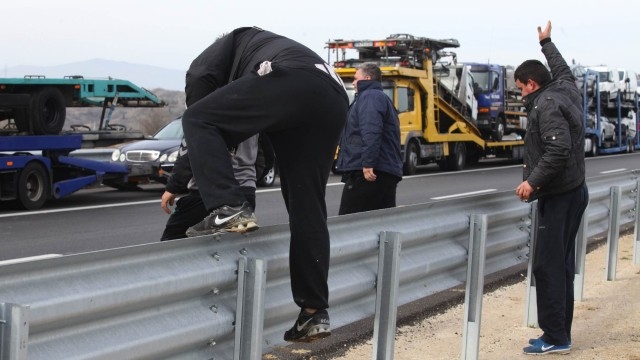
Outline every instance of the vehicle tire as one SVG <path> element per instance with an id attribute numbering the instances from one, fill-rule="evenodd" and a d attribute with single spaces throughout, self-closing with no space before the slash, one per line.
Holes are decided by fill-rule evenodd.
<path id="1" fill-rule="evenodd" d="M 32 161 L 25 166 L 20 172 L 18 176 L 17 191 L 17 204 L 20 208 L 28 210 L 35 210 L 41 208 L 50 195 L 50 190 L 49 175 L 47 170 L 41 163 Z"/>
<path id="2" fill-rule="evenodd" d="M 418 145 L 414 141 L 410 141 L 406 147 L 405 160 L 403 167 L 403 171 L 404 175 L 412 175 L 416 174 L 419 161 L 419 156 Z"/>
<path id="3" fill-rule="evenodd" d="M 627 125 L 623 125 L 623 126 L 621 130 L 621 138 L 623 141 L 628 143 L 630 141 L 629 137 L 628 139 L 629 129 Z"/>
<path id="4" fill-rule="evenodd" d="M 447 160 L 447 166 L 449 171 L 459 171 L 464 169 L 466 164 L 467 151 L 466 146 L 463 142 L 458 142 L 450 144 L 450 154 Z"/>
<path id="5" fill-rule="evenodd" d="M 589 157 L 595 157 L 598 155 L 597 148 L 597 139 L 594 137 L 590 137 L 592 138 L 589 138 L 591 145 L 588 154 Z"/>
<path id="6" fill-rule="evenodd" d="M 257 185 L 261 187 L 270 187 L 274 185 L 276 176 L 276 169 L 275 164 L 270 167 L 269 168 L 264 170 L 261 177 L 257 179 Z"/>
<path id="7" fill-rule="evenodd" d="M 498 117 L 496 123 L 496 127 L 492 134 L 494 141 L 500 141 L 502 140 L 505 133 L 506 126 L 504 117 Z"/>
<path id="8" fill-rule="evenodd" d="M 45 87 L 33 93 L 31 97 L 30 106 L 28 112 L 31 125 L 31 131 L 36 135 L 50 135 L 59 134 L 63 128 L 66 116 L 66 107 L 64 98 L 61 92 L 57 88 L 51 87 Z"/>

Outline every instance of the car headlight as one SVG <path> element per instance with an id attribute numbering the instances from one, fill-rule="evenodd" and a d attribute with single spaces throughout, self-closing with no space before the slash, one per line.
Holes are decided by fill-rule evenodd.
<path id="1" fill-rule="evenodd" d="M 121 153 L 119 149 L 117 149 L 113 151 L 111 158 L 112 161 L 118 161 Z"/>
<path id="2" fill-rule="evenodd" d="M 176 159 L 177 161 L 178 154 L 178 150 L 175 151 L 169 154 L 168 158 L 167 156 L 167 161 L 171 163 L 175 163 Z"/>
<path id="3" fill-rule="evenodd" d="M 160 164 L 161 163 L 166 161 L 167 159 L 167 154 L 162 154 L 159 159 Z"/>

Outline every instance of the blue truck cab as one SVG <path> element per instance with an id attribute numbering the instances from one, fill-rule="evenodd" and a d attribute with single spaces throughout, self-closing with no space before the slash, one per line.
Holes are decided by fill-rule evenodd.
<path id="1" fill-rule="evenodd" d="M 477 100 L 478 105 L 477 126 L 485 139 L 500 141 L 506 132 L 506 120 L 505 116 L 506 104 L 506 69 L 501 65 L 481 63 L 464 63 L 471 67 L 471 72 L 474 79 L 474 94 Z"/>

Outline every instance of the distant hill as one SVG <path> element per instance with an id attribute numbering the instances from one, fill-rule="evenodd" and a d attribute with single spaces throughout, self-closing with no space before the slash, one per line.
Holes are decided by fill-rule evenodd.
<path id="1" fill-rule="evenodd" d="M 66 64 L 55 66 L 20 66 L 8 67 L 2 70 L 1 77 L 10 78 L 20 78 L 26 75 L 43 75 L 49 78 L 60 78 L 70 75 L 81 75 L 87 78 L 106 78 L 110 77 L 130 81 L 136 85 L 148 89 L 155 89 L 159 88 L 167 90 L 184 91 L 185 75 L 186 69 L 182 70 L 169 69 L 153 66 L 101 59 L 93 59 L 85 61 Z"/>

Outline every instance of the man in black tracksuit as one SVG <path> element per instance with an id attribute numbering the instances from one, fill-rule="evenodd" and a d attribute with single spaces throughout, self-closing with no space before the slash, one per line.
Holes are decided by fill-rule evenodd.
<path id="1" fill-rule="evenodd" d="M 571 331 L 574 303 L 573 283 L 575 274 L 575 240 L 582 217 L 588 203 L 588 192 L 585 182 L 583 104 L 581 96 L 569 67 L 550 38 L 551 26 L 549 21 L 544 31 L 538 26 L 539 40 L 551 71 L 551 75 L 541 61 L 527 60 L 518 67 L 514 74 L 516 85 L 521 91 L 528 115 L 528 121 L 525 142 L 523 181 L 516 189 L 516 195 L 523 201 L 537 200 L 537 235 L 533 250 L 533 273 L 536 284 L 538 323 L 543 332 L 540 337 L 529 341 L 530 346 L 523 348 L 524 354 L 569 353 L 571 345 Z"/>
<path id="2" fill-rule="evenodd" d="M 301 309 L 297 323 L 284 335 L 286 341 L 309 341 L 329 335 L 328 298 L 328 273 L 330 249 L 325 198 L 325 190 L 340 132 L 346 121 L 348 98 L 342 82 L 332 69 L 312 50 L 288 38 L 256 28 L 238 28 L 219 38 L 193 61 L 186 75 L 186 98 L 188 107 L 183 116 L 183 126 L 193 173 L 204 203 L 210 214 L 200 222 L 187 230 L 188 237 L 228 231 L 243 232 L 256 228 L 254 212 L 245 199 L 234 176 L 227 150 L 254 134 L 265 131 L 272 142 L 279 168 L 282 194 L 288 211 L 291 234 L 289 258 L 293 299 Z"/>

